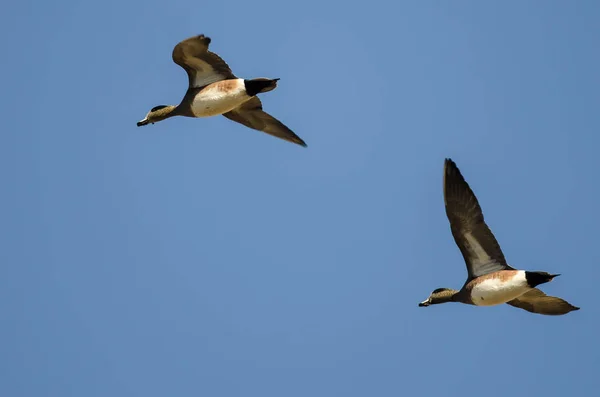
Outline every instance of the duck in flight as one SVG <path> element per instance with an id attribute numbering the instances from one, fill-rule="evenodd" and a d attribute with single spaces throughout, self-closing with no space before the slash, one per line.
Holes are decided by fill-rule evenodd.
<path id="1" fill-rule="evenodd" d="M 263 111 L 261 101 L 256 95 L 276 89 L 278 79 L 259 78 L 251 79 L 242 79 L 235 76 L 225 61 L 216 54 L 208 50 L 211 39 L 202 34 L 182 41 L 175 46 L 172 55 L 172 60 L 187 72 L 189 81 L 189 87 L 180 104 L 176 106 L 168 105 L 162 105 L 152 108 L 145 118 L 137 123 L 137 127 L 155 123 L 174 116 L 199 117 L 206 117 L 222 115 L 245 126 L 306 147 L 305 142 L 280 121 Z"/>
<path id="2" fill-rule="evenodd" d="M 476 197 L 454 162 L 450 159 L 446 159 L 444 165 L 444 196 L 446 213 L 450 223 L 452 235 L 466 262 L 468 278 L 460 291 L 441 287 L 433 291 L 428 299 L 418 305 L 422 307 L 449 302 L 458 302 L 480 306 L 491 306 L 506 303 L 533 313 L 548 315 L 562 315 L 579 309 L 561 298 L 548 296 L 536 287 L 552 280 L 559 275 L 538 271 L 516 270 L 508 265 L 497 241 L 485 222 L 481 208 Z"/>

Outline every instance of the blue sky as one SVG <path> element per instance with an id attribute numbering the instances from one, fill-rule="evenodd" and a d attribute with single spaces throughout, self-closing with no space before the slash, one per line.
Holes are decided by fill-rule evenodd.
<path id="1" fill-rule="evenodd" d="M 0 200 L 1 275 L 0 280 L 0 395 L 9 397 L 126 396 L 420 396 L 445 395 L 528 396 L 593 395 L 600 385 L 597 374 L 599 318 L 597 286 L 600 274 L 598 246 L 600 62 L 600 4 L 593 1 L 430 1 L 330 4 L 320 1 L 215 2 L 135 0 L 128 2 L 8 2 L 0 16 L 0 41 L 4 55 L 2 69 L 0 173 L 4 188 Z M 480 200 L 487 220 L 513 267 L 563 274 L 542 289 L 583 308 L 563 317 L 541 317 L 505 305 L 487 309 L 455 304 L 424 308 L 416 306 L 436 287 L 460 287 L 467 276 L 463 260 L 452 239 L 442 203 L 442 167 L 445 156 L 455 160 Z M 213 38 L 211 49 L 220 54 L 240 77 L 281 77 L 278 89 L 262 96 L 265 109 L 283 121 L 308 143 L 307 150 L 220 118 L 200 119 L 175 118 L 140 129 L 135 124 L 154 105 L 179 103 L 188 82 L 184 71 L 171 61 L 171 50 L 178 41 L 201 32 Z"/>

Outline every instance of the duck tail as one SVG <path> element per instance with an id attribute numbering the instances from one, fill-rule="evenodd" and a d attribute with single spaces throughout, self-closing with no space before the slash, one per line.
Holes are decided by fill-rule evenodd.
<path id="1" fill-rule="evenodd" d="M 550 274 L 546 272 L 532 271 L 534 272 L 526 271 L 525 274 L 527 282 L 530 287 L 534 288 L 539 285 L 545 283 L 552 281 L 552 279 L 560 275 L 561 274 Z"/>
<path id="2" fill-rule="evenodd" d="M 258 93 L 262 93 L 274 90 L 277 86 L 277 82 L 279 78 L 274 79 L 262 78 L 258 78 L 254 79 L 248 79 L 244 80 L 245 87 L 246 91 L 249 96 L 254 96 L 258 94 Z"/>

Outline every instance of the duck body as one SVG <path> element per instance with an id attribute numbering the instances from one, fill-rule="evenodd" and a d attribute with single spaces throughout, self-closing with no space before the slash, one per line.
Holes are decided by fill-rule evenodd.
<path id="1" fill-rule="evenodd" d="M 465 288 L 470 292 L 470 298 L 474 305 L 481 306 L 492 306 L 506 303 L 520 296 L 528 291 L 532 288 L 527 282 L 524 270 L 504 270 L 483 276 L 468 283 Z"/>
<path id="2" fill-rule="evenodd" d="M 494 272 L 468 280 L 459 291 L 443 288 L 438 289 L 432 294 L 435 298 L 421 303 L 421 307 L 433 303 L 441 303 L 439 299 L 435 299 L 437 295 L 442 295 L 442 301 L 446 301 L 459 302 L 479 306 L 494 306 L 506 303 L 510 303 L 534 290 L 536 286 L 550 281 L 558 275 L 544 272 L 535 272 L 511 269 L 507 270 L 502 270 Z"/>
<path id="3" fill-rule="evenodd" d="M 182 115 L 200 118 L 220 115 L 224 115 L 239 108 L 254 97 L 259 93 L 267 92 L 276 88 L 278 79 L 269 79 L 265 78 L 251 79 L 245 79 L 238 78 L 219 81 L 200 88 L 189 88 L 179 107 Z"/>
<path id="4" fill-rule="evenodd" d="M 220 115 L 229 112 L 247 102 L 252 97 L 247 93 L 243 79 L 231 79 L 213 83 L 205 87 L 197 89 L 190 89 L 186 96 L 190 95 L 189 101 L 185 97 L 182 103 L 188 103 L 191 114 L 195 117 L 208 117 Z"/>

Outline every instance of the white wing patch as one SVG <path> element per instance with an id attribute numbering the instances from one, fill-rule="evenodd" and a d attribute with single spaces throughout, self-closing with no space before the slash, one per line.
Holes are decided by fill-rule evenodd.
<path id="1" fill-rule="evenodd" d="M 471 257 L 471 261 L 474 267 L 477 267 L 489 263 L 493 260 L 487 253 L 472 234 L 466 233 L 463 235 L 466 241 L 470 252 L 474 255 Z"/>
<path id="2" fill-rule="evenodd" d="M 211 68 L 205 72 L 201 73 L 197 70 L 193 85 L 193 87 L 202 87 L 225 79 L 225 77 L 215 72 Z"/>
<path id="3" fill-rule="evenodd" d="M 186 64 L 190 67 L 194 69 L 194 80 L 192 86 L 195 87 L 200 87 L 208 85 L 215 82 L 221 81 L 226 79 L 226 76 L 216 71 L 214 67 L 208 62 L 204 60 L 197 57 L 186 56 L 185 59 Z"/>

